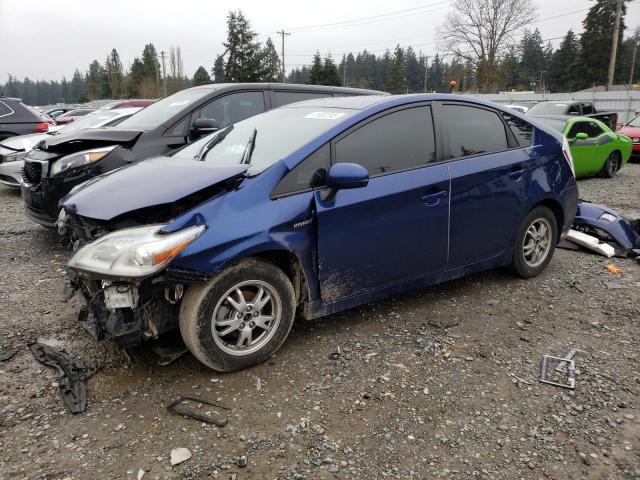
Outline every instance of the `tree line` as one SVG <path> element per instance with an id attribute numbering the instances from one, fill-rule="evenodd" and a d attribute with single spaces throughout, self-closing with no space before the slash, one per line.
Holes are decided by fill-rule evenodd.
<path id="1" fill-rule="evenodd" d="M 465 0 L 456 3 L 438 32 L 442 54 L 427 56 L 411 47 L 388 50 L 378 54 L 365 50 L 346 54 L 337 63 L 328 52 L 323 56 L 317 50 L 310 65 L 292 69 L 285 79 L 291 83 L 337 85 L 382 90 L 393 93 L 410 93 L 426 91 L 448 92 L 451 81 L 456 80 L 458 91 L 476 91 L 486 93 L 508 90 L 530 90 L 558 92 L 583 89 L 606 83 L 615 14 L 615 1 L 595 0 L 583 21 L 583 33 L 579 36 L 569 29 L 556 50 L 549 39 L 543 39 L 540 31 L 525 28 L 534 18 L 533 0 Z M 247 17 L 239 10 L 229 12 L 227 18 L 227 39 L 222 45 L 222 53 L 215 56 L 211 70 L 199 65 L 191 79 L 184 74 L 181 47 L 171 47 L 164 66 L 153 43 L 146 44 L 141 54 L 125 69 L 116 48 L 111 50 L 103 63 L 93 60 L 84 73 L 76 69 L 71 78 L 54 81 L 9 78 L 0 88 L 0 93 L 21 98 L 28 104 L 81 103 L 98 99 L 121 98 L 157 98 L 188 87 L 210 83 L 235 82 L 273 82 L 282 80 L 282 62 L 270 37 L 262 46 Z M 637 36 L 624 38 L 626 9 L 625 0 L 623 5 L 615 79 L 617 83 L 626 83 L 630 77 L 633 51 Z M 498 31 L 507 32 L 502 38 L 495 36 Z M 464 31 L 475 28 L 474 36 Z M 515 31 L 522 32 L 515 41 Z"/>

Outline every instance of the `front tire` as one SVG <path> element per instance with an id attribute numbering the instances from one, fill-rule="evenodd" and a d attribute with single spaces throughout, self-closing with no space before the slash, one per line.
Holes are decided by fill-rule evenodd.
<path id="1" fill-rule="evenodd" d="M 274 265 L 263 260 L 250 258 L 233 265 L 205 285 L 190 285 L 182 301 L 179 319 L 181 335 L 187 347 L 200 362 L 217 371 L 226 372 L 246 368 L 263 362 L 279 349 L 290 332 L 295 314 L 295 294 L 292 284 L 284 273 Z"/>
<path id="2" fill-rule="evenodd" d="M 613 178 L 616 174 L 620 166 L 620 156 L 617 151 L 611 153 L 605 162 L 601 171 L 600 175 L 605 178 Z"/>
<path id="3" fill-rule="evenodd" d="M 512 267 L 515 272 L 523 278 L 531 278 L 540 274 L 547 266 L 553 255 L 558 237 L 558 229 L 556 217 L 548 207 L 540 206 L 530 211 L 523 221 L 518 231 L 514 248 Z"/>

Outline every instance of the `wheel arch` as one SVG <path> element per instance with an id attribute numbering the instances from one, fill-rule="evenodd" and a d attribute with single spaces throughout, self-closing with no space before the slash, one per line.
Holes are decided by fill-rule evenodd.
<path id="1" fill-rule="evenodd" d="M 551 198 L 545 198 L 534 204 L 529 208 L 525 214 L 525 216 L 534 209 L 538 207 L 543 206 L 551 210 L 555 217 L 557 224 L 557 235 L 556 242 L 560 242 L 560 237 L 563 228 L 565 217 L 563 209 L 559 201 L 555 199 Z"/>

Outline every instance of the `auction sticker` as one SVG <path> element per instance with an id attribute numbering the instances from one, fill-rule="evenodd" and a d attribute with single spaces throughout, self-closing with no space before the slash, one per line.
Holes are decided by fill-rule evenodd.
<path id="1" fill-rule="evenodd" d="M 316 119 L 335 120 L 345 115 L 345 113 L 341 112 L 312 112 L 303 118 Z"/>

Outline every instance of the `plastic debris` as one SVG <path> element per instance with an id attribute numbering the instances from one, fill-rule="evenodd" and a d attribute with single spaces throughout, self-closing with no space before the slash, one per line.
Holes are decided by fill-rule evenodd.
<path id="1" fill-rule="evenodd" d="M 565 239 L 601 254 L 609 258 L 615 255 L 615 249 L 611 245 L 602 242 L 596 237 L 571 229 L 565 237 Z"/>
<path id="2" fill-rule="evenodd" d="M 181 448 L 176 448 L 171 451 L 170 458 L 170 462 L 172 466 L 179 464 L 191 458 L 192 454 L 189 449 L 180 447 Z"/>

